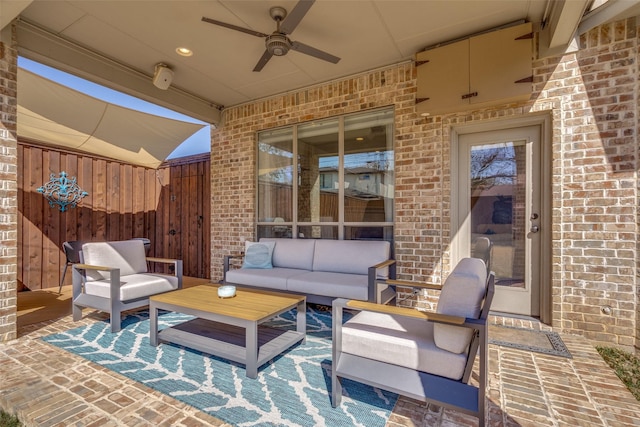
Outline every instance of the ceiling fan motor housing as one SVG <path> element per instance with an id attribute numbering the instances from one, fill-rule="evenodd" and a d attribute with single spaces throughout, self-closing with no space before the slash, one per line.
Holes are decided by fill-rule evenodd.
<path id="1" fill-rule="evenodd" d="M 278 33 L 273 33 L 266 38 L 265 42 L 267 51 L 275 56 L 282 56 L 286 54 L 291 48 L 291 43 L 289 39 L 284 34 Z"/>

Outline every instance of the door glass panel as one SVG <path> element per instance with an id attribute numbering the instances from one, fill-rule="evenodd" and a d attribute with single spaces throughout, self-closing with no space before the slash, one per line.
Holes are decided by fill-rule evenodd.
<path id="1" fill-rule="evenodd" d="M 470 174 L 471 240 L 472 256 L 485 259 L 484 248 L 490 251 L 491 269 L 496 273 L 496 285 L 517 288 L 525 288 L 525 244 L 526 232 L 525 228 L 527 221 L 525 217 L 526 199 L 526 148 L 525 141 L 510 142 L 472 146 L 470 156 Z"/>

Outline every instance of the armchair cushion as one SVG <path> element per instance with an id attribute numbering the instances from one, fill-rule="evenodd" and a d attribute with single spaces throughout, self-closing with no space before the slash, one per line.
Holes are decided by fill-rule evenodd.
<path id="1" fill-rule="evenodd" d="M 146 255 L 143 242 L 140 240 L 127 240 L 125 241 L 97 242 L 85 243 L 82 247 L 82 255 L 83 263 L 98 266 L 104 266 L 114 268 L 119 268 L 121 277 L 133 274 L 146 273 L 147 269 Z M 86 281 L 108 280 L 110 276 L 110 272 L 89 270 L 86 276 Z"/>
<path id="2" fill-rule="evenodd" d="M 121 277 L 120 296 L 120 301 L 129 301 L 141 298 L 148 298 L 149 296 L 178 289 L 179 285 L 179 279 L 175 276 L 151 273 L 144 273 L 140 274 L 135 274 Z M 85 290 L 87 294 L 110 299 L 110 280 L 99 280 L 97 281 L 88 281 L 85 285 Z"/>
<path id="3" fill-rule="evenodd" d="M 476 319 L 479 317 L 485 292 L 487 273 L 485 264 L 482 260 L 475 258 L 465 258 L 459 262 L 443 284 L 436 311 L 438 313 Z M 473 333 L 471 329 L 442 324 L 434 324 L 434 336 L 435 344 L 440 348 L 458 354 L 466 352 Z"/>
<path id="4" fill-rule="evenodd" d="M 361 311 L 342 326 L 342 352 L 375 360 L 457 380 L 461 379 L 463 375 L 467 358 L 464 354 L 451 353 L 436 346 L 433 337 L 433 323 L 418 319 L 373 312 Z"/>

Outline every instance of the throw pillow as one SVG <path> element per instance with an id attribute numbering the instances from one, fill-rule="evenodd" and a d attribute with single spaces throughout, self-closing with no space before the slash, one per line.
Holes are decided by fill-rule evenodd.
<path id="1" fill-rule="evenodd" d="M 272 268 L 272 256 L 275 245 L 276 242 L 253 242 L 245 241 L 245 252 L 243 264 L 243 268 L 264 269 L 268 269 Z"/>

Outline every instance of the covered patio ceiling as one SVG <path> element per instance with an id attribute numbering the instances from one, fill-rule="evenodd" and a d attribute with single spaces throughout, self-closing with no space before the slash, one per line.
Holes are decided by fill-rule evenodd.
<path id="1" fill-rule="evenodd" d="M 265 39 L 201 21 L 205 17 L 266 34 L 273 32 L 277 25 L 268 13 L 271 7 L 280 6 L 291 12 L 298 0 L 129 1 L 37 0 L 0 0 L 0 25 L 5 28 L 14 18 L 18 19 L 17 31 L 18 51 L 20 55 L 213 124 L 219 124 L 222 106 L 233 106 L 359 73 L 413 60 L 415 53 L 428 47 L 522 20 L 533 22 L 535 30 L 540 30 L 541 52 L 551 52 L 566 49 L 576 35 L 604 22 L 640 13 L 637 0 L 478 0 L 456 1 L 415 0 L 316 0 L 291 34 L 290 38 L 339 57 L 337 65 L 293 50 L 284 56 L 272 58 L 259 73 L 252 71 L 265 50 Z M 161 90 L 152 84 L 154 68 L 159 62 L 168 65 L 175 73 L 169 90 Z M 193 56 L 182 57 L 175 51 L 179 46 L 193 50 Z"/>
<path id="2" fill-rule="evenodd" d="M 272 33 L 277 25 L 270 15 L 270 9 L 278 5 L 290 13 L 298 6 L 298 0 L 125 1 L 43 0 L 0 0 L 0 25 L 2 42 L 9 38 L 10 23 L 15 20 L 19 55 L 212 124 L 219 125 L 223 108 L 233 106 L 412 60 L 419 51 L 478 33 L 528 20 L 539 33 L 540 56 L 562 53 L 571 48 L 577 36 L 602 23 L 640 14 L 640 0 L 478 0 L 456 1 L 417 0 L 304 0 L 302 18 L 288 34 L 291 42 L 299 42 L 341 58 L 336 64 L 292 49 L 284 56 L 273 56 L 260 71 L 253 71 L 265 51 L 265 36 Z M 105 116 L 98 121 L 83 121 L 93 108 L 82 109 L 67 137 L 44 135 L 33 126 L 34 119 L 46 109 L 58 128 L 68 126 L 71 114 L 61 115 L 56 109 L 66 104 L 46 99 L 43 94 L 62 93 L 61 89 L 50 87 L 38 94 L 28 81 L 34 78 L 19 72 L 19 95 L 18 128 L 22 137 L 121 159 L 155 168 L 166 156 L 168 127 L 142 125 L 141 115 L 125 113 L 123 109 L 102 105 Z M 174 72 L 168 90 L 163 90 L 153 85 L 155 65 L 164 63 Z M 245 29 L 239 31 L 202 21 L 204 17 Z M 128 147 L 119 139 L 135 134 L 138 142 Z M 182 46 L 194 52 L 191 56 L 180 56 L 177 51 Z M 193 131 L 188 126 L 181 129 L 177 138 Z M 93 124 L 102 126 L 96 134 L 89 131 Z M 94 105 L 94 101 L 82 100 L 79 104 Z"/>

